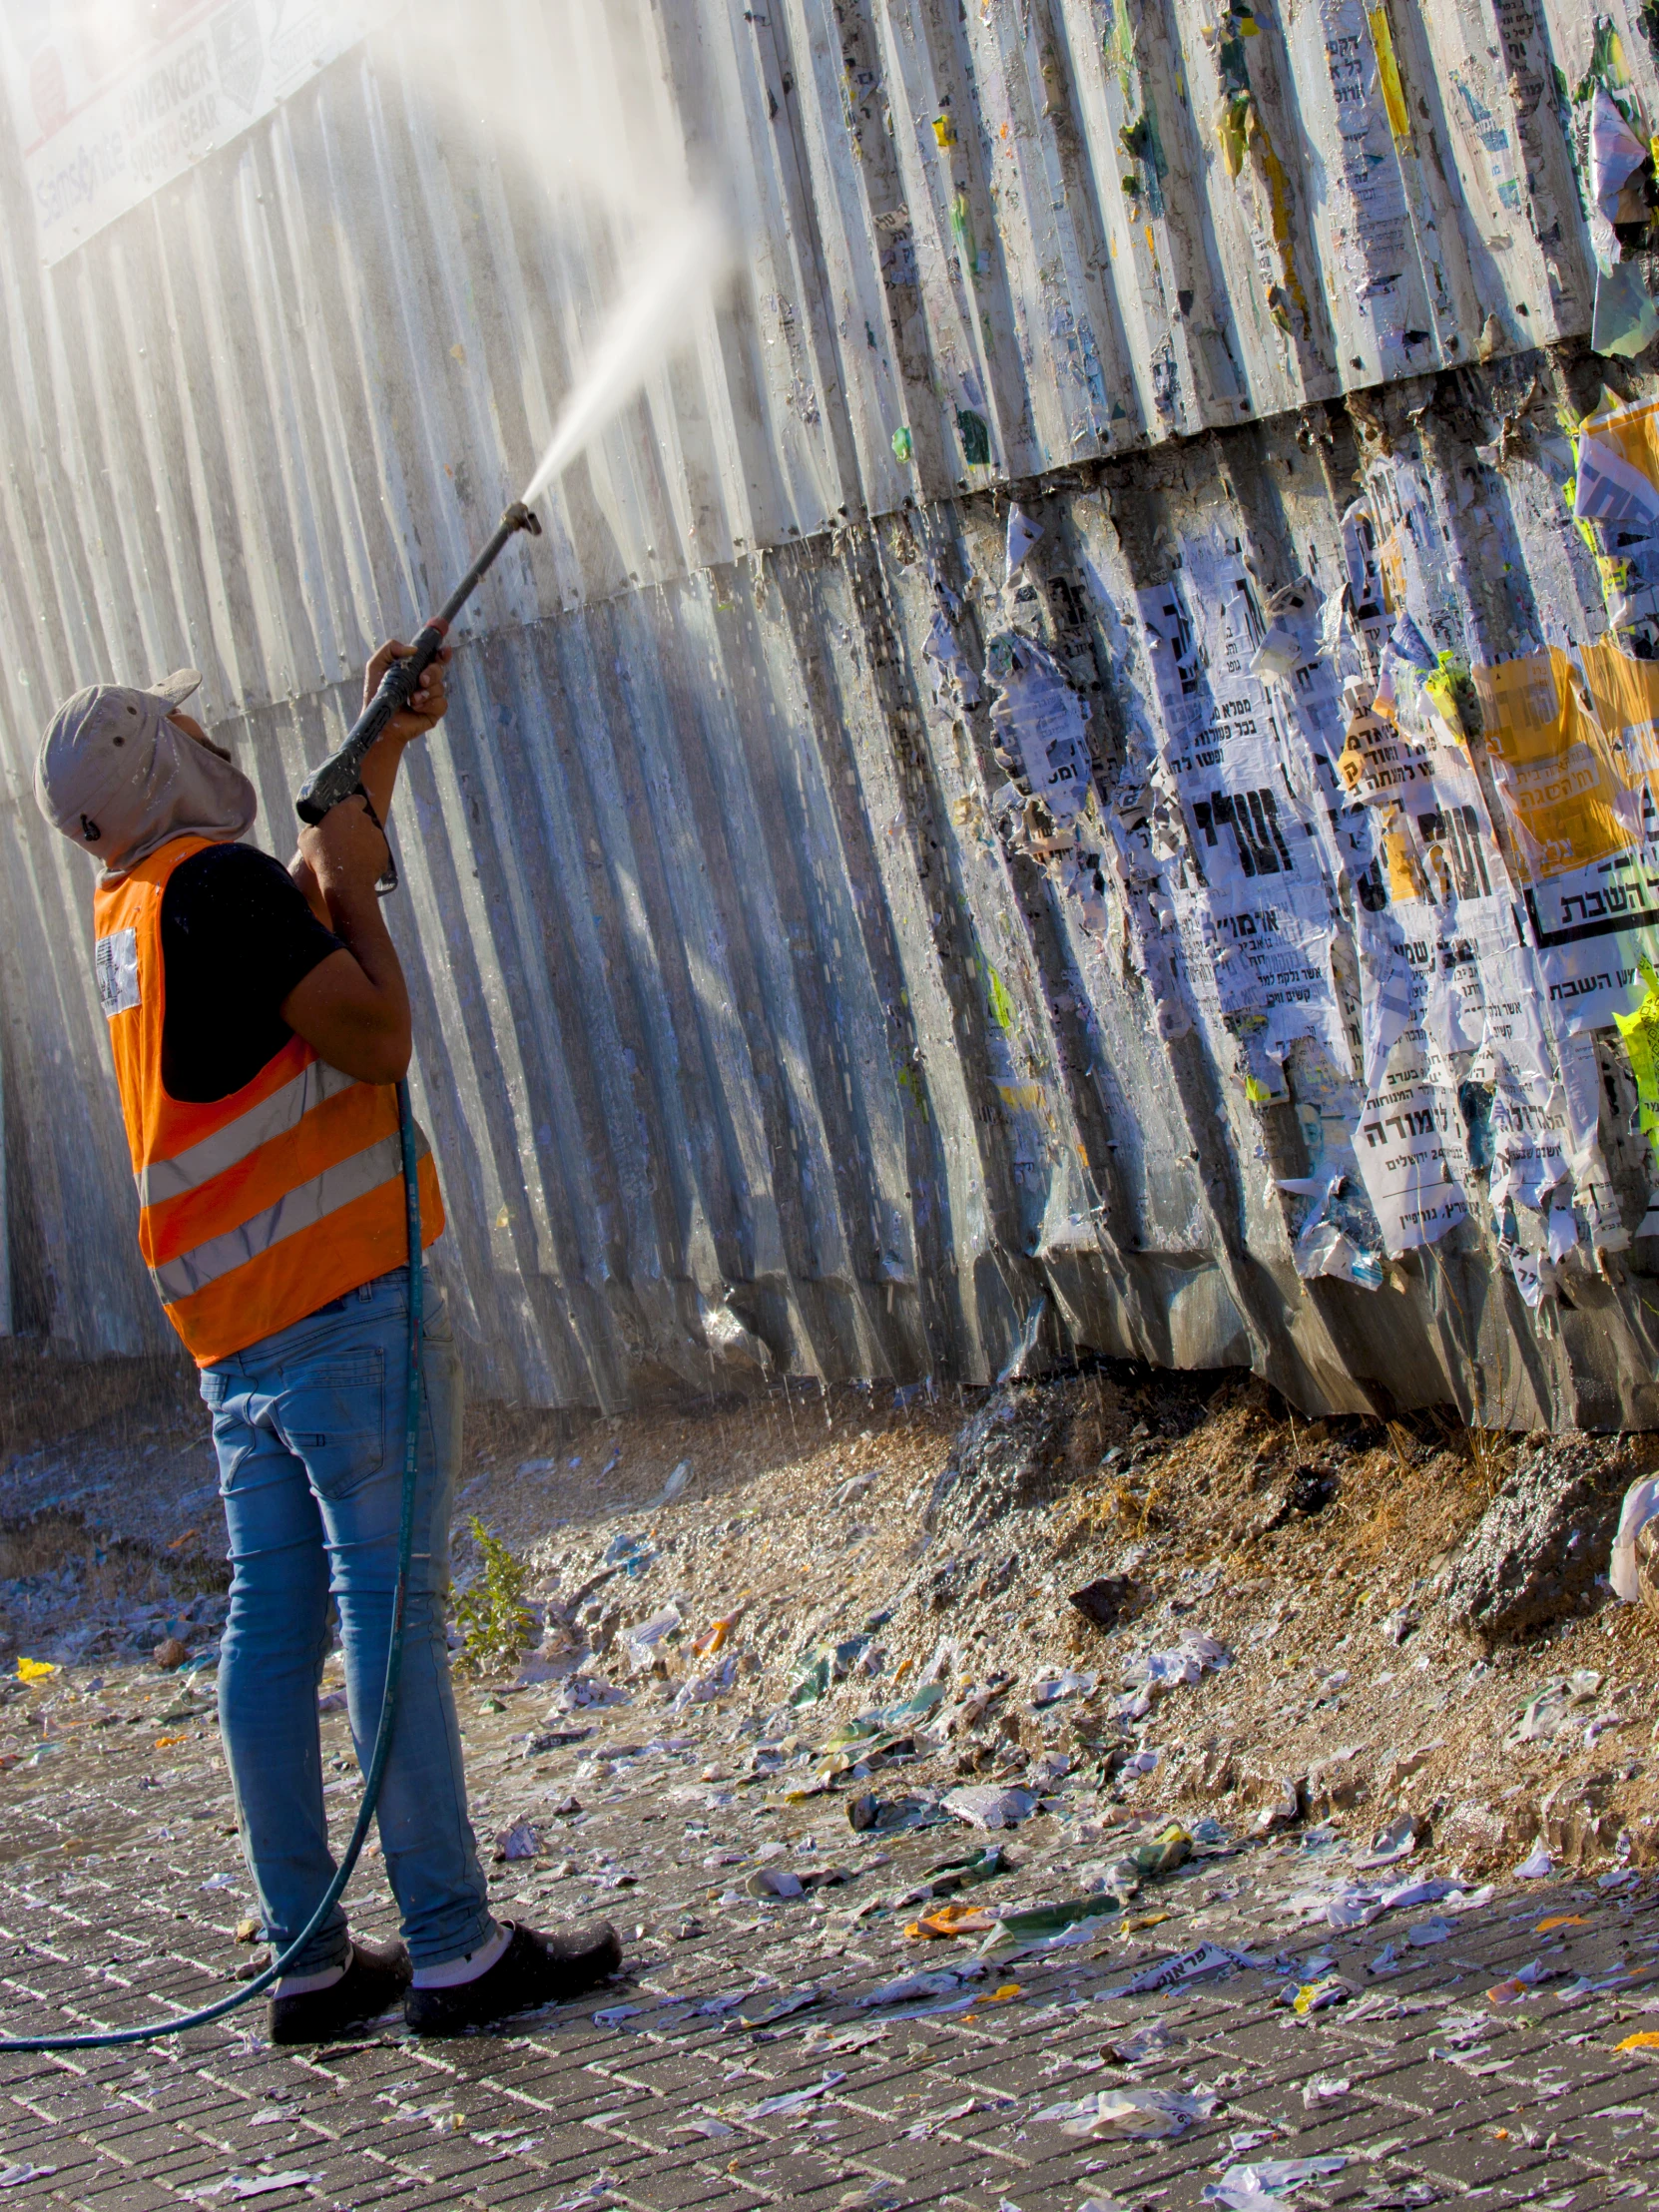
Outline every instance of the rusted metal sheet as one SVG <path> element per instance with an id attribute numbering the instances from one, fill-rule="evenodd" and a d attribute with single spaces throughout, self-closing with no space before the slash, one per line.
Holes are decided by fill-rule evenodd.
<path id="1" fill-rule="evenodd" d="M 738 276 L 551 504 L 545 545 L 507 555 L 467 616 L 446 729 L 411 767 L 397 923 L 417 988 L 421 1109 L 446 1172 L 449 1271 L 477 1383 L 505 1394 L 600 1404 L 792 1375 L 985 1378 L 1067 1347 L 1258 1367 L 1310 1407 L 1450 1399 L 1494 1423 L 1652 1419 L 1645 1102 L 1638 936 L 1617 936 L 1604 988 L 1544 909 L 1597 896 L 1533 835 L 1554 786 L 1617 773 L 1584 866 L 1645 866 L 1638 726 L 1590 700 L 1653 643 L 1633 587 L 1610 607 L 1609 545 L 1571 514 L 1579 422 L 1644 372 L 1586 346 L 1629 326 L 1644 271 L 1632 232 L 1592 234 L 1587 134 L 1598 87 L 1651 132 L 1659 97 L 1642 29 L 1525 1 L 1137 10 L 1126 0 L 793 0 L 757 9 L 644 0 L 636 11 L 500 9 L 486 69 L 500 130 L 436 95 L 389 29 L 49 269 L 40 263 L 18 145 L 1 141 L 0 701 L 6 1093 L 15 1318 L 94 1352 L 156 1343 L 89 963 L 88 882 L 33 812 L 28 769 L 50 702 L 96 673 L 133 679 L 192 660 L 262 788 L 267 840 L 282 841 L 299 772 L 341 734 L 367 643 L 423 612 L 527 475 L 649 196 L 718 169 L 746 244 Z M 526 123 L 547 113 L 615 114 L 640 140 L 623 206 L 603 216 Z"/>

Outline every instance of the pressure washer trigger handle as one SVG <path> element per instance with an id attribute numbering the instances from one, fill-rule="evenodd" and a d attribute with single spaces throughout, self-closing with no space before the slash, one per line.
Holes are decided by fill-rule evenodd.
<path id="1" fill-rule="evenodd" d="M 419 683 L 442 646 L 449 625 L 435 617 L 421 628 L 409 653 L 391 663 L 373 697 L 337 751 L 306 779 L 295 799 L 295 809 L 300 821 L 314 828 L 333 808 L 357 793 L 363 760 L 395 717 L 408 708 Z"/>

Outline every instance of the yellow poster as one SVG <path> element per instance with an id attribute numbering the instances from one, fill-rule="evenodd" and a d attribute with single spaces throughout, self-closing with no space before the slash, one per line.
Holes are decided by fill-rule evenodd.
<path id="1" fill-rule="evenodd" d="M 1481 706 L 1486 747 L 1515 831 L 1522 880 L 1535 883 L 1626 851 L 1640 836 L 1639 802 L 1615 766 L 1602 726 L 1581 694 L 1574 665 L 1566 654 L 1554 649 L 1472 671 Z"/>
<path id="2" fill-rule="evenodd" d="M 1580 658 L 1598 724 L 1604 734 L 1608 757 L 1621 781 L 1633 791 L 1645 791 L 1659 808 L 1659 662 L 1638 660 L 1604 640 L 1581 649 Z"/>
<path id="3" fill-rule="evenodd" d="M 1659 844 L 1644 828 L 1644 810 L 1659 793 L 1659 747 L 1654 744 L 1654 717 L 1659 711 L 1659 674 L 1606 641 L 1579 650 L 1583 673 L 1558 649 L 1474 671 L 1493 777 L 1503 797 L 1517 849 L 1516 872 L 1552 1025 L 1561 1036 L 1606 1026 L 1636 1010 L 1646 996 L 1645 967 L 1659 955 Z"/>

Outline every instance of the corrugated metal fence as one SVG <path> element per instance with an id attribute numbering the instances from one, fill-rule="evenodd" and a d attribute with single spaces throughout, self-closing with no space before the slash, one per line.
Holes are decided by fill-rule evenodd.
<path id="1" fill-rule="evenodd" d="M 266 841 L 282 841 L 300 769 L 341 735 L 366 647 L 431 604 L 529 473 L 623 249 L 654 201 L 712 179 L 736 214 L 742 267 L 675 358 L 551 499 L 549 540 L 506 557 L 470 613 L 445 730 L 410 768 L 397 924 L 419 996 L 419 1090 L 450 1198 L 449 1273 L 482 1388 L 577 1404 L 796 1374 L 982 1379 L 1070 1344 L 1194 1365 L 1249 1360 L 1311 1406 L 1452 1399 L 1487 1421 L 1648 1421 L 1654 1404 L 1643 1050 L 1615 1022 L 1644 1003 L 1628 928 L 1606 991 L 1542 941 L 1564 866 L 1647 852 L 1642 762 L 1621 755 L 1613 844 L 1536 819 L 1643 718 L 1566 727 L 1594 672 L 1570 657 L 1608 632 L 1626 660 L 1652 652 L 1641 595 L 1609 581 L 1621 553 L 1571 506 L 1586 413 L 1642 391 L 1646 213 L 1593 227 L 1598 101 L 1638 143 L 1659 124 L 1659 83 L 1641 26 L 1524 0 L 1142 7 L 1125 0 L 677 0 L 565 12 L 504 2 L 476 17 L 480 98 L 436 96 L 389 24 L 240 138 L 47 269 L 14 137 L 0 143 L 0 719 L 7 798 L 0 847 L 14 1319 L 96 1353 L 156 1342 L 91 973 L 88 873 L 34 814 L 29 765 L 53 699 L 99 674 L 132 681 L 191 660 L 262 789 Z M 637 141 L 619 214 L 556 161 L 562 123 L 614 114 Z M 1571 664 L 1504 762 L 1503 667 L 1550 670 Z"/>

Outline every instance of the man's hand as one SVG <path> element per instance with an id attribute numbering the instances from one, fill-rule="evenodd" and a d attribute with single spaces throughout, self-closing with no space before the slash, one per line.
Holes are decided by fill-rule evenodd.
<path id="1" fill-rule="evenodd" d="M 395 716 L 362 762 L 361 780 L 375 814 L 383 825 L 389 819 L 398 768 L 405 746 L 428 732 L 445 714 L 447 705 L 444 670 L 452 651 L 444 646 L 427 669 L 407 711 Z M 327 905 L 327 893 L 315 866 L 315 839 L 321 827 L 301 833 L 297 850 L 289 863 L 289 873 L 320 920 L 334 927 Z M 383 642 L 370 661 L 364 675 L 363 704 L 368 707 L 389 667 L 397 660 L 407 658 L 412 649 L 398 640 Z M 339 864 L 349 870 L 353 838 L 361 839 L 362 831 L 342 828 L 334 833 L 339 842 Z M 377 880 L 385 865 L 387 847 L 369 823 L 366 835 L 376 841 L 378 856 L 369 882 Z M 362 817 L 360 802 L 334 809 L 327 821 L 350 812 Z"/>
<path id="2" fill-rule="evenodd" d="M 360 797 L 353 797 L 332 808 L 319 825 L 301 827 L 298 836 L 298 856 L 309 868 L 316 886 L 330 911 L 339 900 L 374 895 L 376 883 L 385 870 L 389 856 L 388 840 Z"/>
<path id="3" fill-rule="evenodd" d="M 447 706 L 444 669 L 452 650 L 443 646 L 423 675 L 408 710 L 392 718 L 385 735 L 403 745 L 425 735 L 443 718 Z M 413 649 L 398 640 L 383 642 L 370 661 L 364 675 L 363 706 L 368 707 L 392 662 L 407 658 Z"/>

